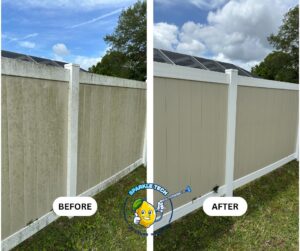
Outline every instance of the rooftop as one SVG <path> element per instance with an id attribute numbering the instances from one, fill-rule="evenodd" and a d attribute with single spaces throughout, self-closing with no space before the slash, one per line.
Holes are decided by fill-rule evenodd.
<path id="1" fill-rule="evenodd" d="M 252 77 L 256 77 L 248 71 L 240 67 L 233 64 L 204 58 L 173 52 L 165 50 L 159 49 L 154 48 L 154 61 L 157 62 L 170 64 L 183 66 L 201 69 L 206 70 L 215 71 L 225 73 L 226 68 L 227 69 L 234 69 L 238 70 L 238 74 L 242 76 Z"/>
<path id="2" fill-rule="evenodd" d="M 65 62 L 48 59 L 43 58 L 29 55 L 19 53 L 3 50 L 1 52 L 1 56 L 3 57 L 21 60 L 24 61 L 34 62 L 35 63 L 49 65 L 64 68 L 64 65 L 69 63 Z M 87 71 L 81 68 L 80 69 L 81 71 L 85 71 L 85 72 Z"/>

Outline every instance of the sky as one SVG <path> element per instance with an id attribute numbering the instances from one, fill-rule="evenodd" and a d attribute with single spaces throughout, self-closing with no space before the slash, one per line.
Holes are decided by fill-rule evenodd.
<path id="1" fill-rule="evenodd" d="M 85 69 L 100 61 L 107 50 L 108 46 L 103 39 L 106 35 L 112 33 L 117 24 L 119 16 L 122 10 L 134 4 L 136 0 L 32 0 L 22 0 L 18 1 L 6 0 L 2 0 L 2 49 L 34 56 L 42 57 L 67 62 L 80 64 Z"/>
<path id="2" fill-rule="evenodd" d="M 187 0 L 183 1 L 179 0 L 154 0 L 154 47 L 207 58 L 233 63 L 248 70 L 255 65 L 264 59 L 273 49 L 268 43 L 267 38 L 271 33 L 276 33 L 279 27 L 282 23 L 283 16 L 289 9 L 297 5 L 299 1 L 293 0 Z"/>

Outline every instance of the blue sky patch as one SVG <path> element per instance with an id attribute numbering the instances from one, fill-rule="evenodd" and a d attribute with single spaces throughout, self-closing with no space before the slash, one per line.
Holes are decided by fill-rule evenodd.
<path id="1" fill-rule="evenodd" d="M 4 0 L 2 3 L 2 49 L 26 54 L 36 56 L 69 62 L 79 63 L 83 68 L 87 68 L 101 59 L 108 47 L 103 39 L 105 35 L 112 33 L 117 24 L 118 18 L 122 10 L 134 4 L 135 0 L 114 0 L 116 1 L 100 0 L 80 1 L 76 0 L 38 1 L 34 0 L 12 1 Z"/>

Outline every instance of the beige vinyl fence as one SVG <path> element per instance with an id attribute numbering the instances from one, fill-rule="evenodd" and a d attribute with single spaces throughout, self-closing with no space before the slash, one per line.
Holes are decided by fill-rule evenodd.
<path id="1" fill-rule="evenodd" d="M 2 250 L 8 250 L 27 238 L 57 218 L 52 209 L 52 203 L 59 196 L 73 196 L 77 195 L 92 196 L 145 162 L 144 156 L 146 105 L 146 84 L 142 82 L 98 75 L 80 71 L 78 65 L 67 65 L 66 69 L 6 58 L 2 58 L 2 182 Z"/>
<path id="2" fill-rule="evenodd" d="M 234 189 L 247 183 L 273 170 L 298 157 L 298 85 L 255 78 L 238 76 L 237 70 L 228 70 L 224 73 L 216 72 L 154 62 L 154 182 L 166 187 L 170 193 L 175 193 L 190 185 L 192 189 L 191 194 L 185 194 L 173 200 L 174 207 L 173 221 L 202 206 L 203 202 L 207 197 L 224 195 L 231 196 Z M 166 217 L 154 226 L 157 229 L 167 224 L 170 217 Z M 216 186 L 220 187 L 216 194 L 213 190 Z M 155 196 L 155 203 L 162 198 Z"/>

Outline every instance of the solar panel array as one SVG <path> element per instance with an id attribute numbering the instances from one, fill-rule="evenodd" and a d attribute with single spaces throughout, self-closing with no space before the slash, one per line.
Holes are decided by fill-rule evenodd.
<path id="1" fill-rule="evenodd" d="M 242 76 L 253 77 L 254 77 L 250 72 L 230 63 L 227 63 L 213 60 L 194 56 L 183 54 L 155 48 L 154 51 L 154 60 L 155 62 L 166 63 L 176 65 L 189 67 L 201 69 L 206 70 L 215 71 L 224 73 L 226 69 L 234 69 L 238 70 L 238 74 Z"/>
<path id="2" fill-rule="evenodd" d="M 41 64 L 50 65 L 63 68 L 65 64 L 68 64 L 65 62 L 57 61 L 43 58 L 32 56 L 27 55 L 19 53 L 8 51 L 2 50 L 1 52 L 1 56 L 4 57 L 9 58 L 16 59 L 24 61 L 33 62 Z M 85 71 L 87 71 L 83 69 L 81 69 L 79 70 Z"/>

